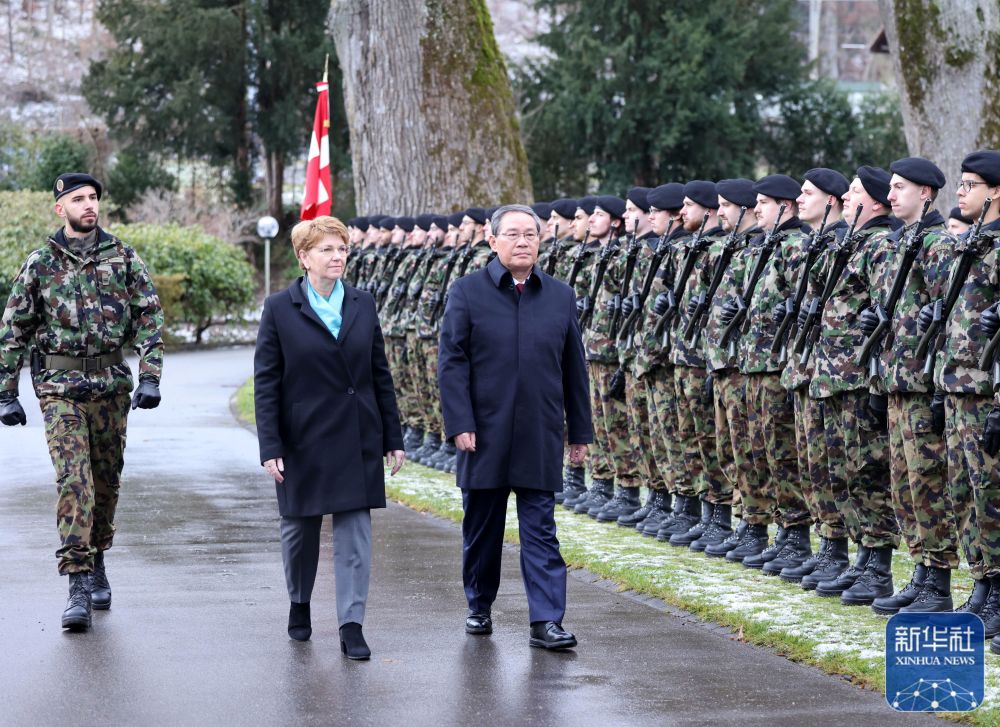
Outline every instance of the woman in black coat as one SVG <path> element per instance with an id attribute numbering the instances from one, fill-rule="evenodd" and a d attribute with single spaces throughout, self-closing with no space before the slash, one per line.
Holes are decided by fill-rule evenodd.
<path id="1" fill-rule="evenodd" d="M 305 275 L 265 301 L 255 352 L 255 402 L 261 464 L 275 480 L 281 523 L 281 538 L 285 575 L 291 603 L 287 633 L 295 640 L 308 640 L 311 635 L 310 599 L 318 564 L 321 517 L 332 514 L 336 592 L 342 651 L 350 658 L 367 659 L 371 655 L 362 633 L 371 564 L 371 508 L 386 507 L 382 456 L 395 474 L 404 463 L 403 440 L 393 383 L 384 352 L 384 344 L 373 297 L 340 281 L 349 251 L 347 229 L 337 218 L 320 217 L 297 224 L 292 231 L 292 244 Z"/>

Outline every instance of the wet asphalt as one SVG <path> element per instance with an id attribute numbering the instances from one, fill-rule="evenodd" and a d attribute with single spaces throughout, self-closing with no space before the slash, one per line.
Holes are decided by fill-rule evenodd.
<path id="1" fill-rule="evenodd" d="M 115 545 L 106 555 L 114 599 L 110 612 L 95 612 L 91 631 L 72 635 L 59 628 L 68 583 L 56 573 L 55 490 L 38 408 L 25 375 L 20 386 L 30 425 L 0 430 L 0 547 L 7 565 L 0 579 L 0 725 L 227 725 L 231 724 L 360 725 L 843 725 L 942 724 L 925 716 L 894 714 L 882 696 L 738 641 L 726 632 L 593 583 L 586 571 L 569 579 L 569 607 L 565 624 L 581 641 L 576 652 L 548 653 L 527 647 L 527 611 L 514 548 L 507 551 L 492 637 L 468 637 L 463 630 L 465 606 L 460 577 L 461 539 L 457 526 L 394 504 L 374 516 L 374 565 L 365 631 L 374 656 L 369 663 L 347 661 L 339 651 L 327 520 L 320 576 L 313 598 L 313 639 L 305 644 L 289 640 L 274 488 L 259 468 L 255 436 L 233 421 L 229 398 L 252 371 L 251 348 L 168 355 L 160 409 L 131 413 Z"/>

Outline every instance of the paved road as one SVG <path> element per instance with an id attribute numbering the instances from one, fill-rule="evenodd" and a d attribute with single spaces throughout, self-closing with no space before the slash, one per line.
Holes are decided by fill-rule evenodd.
<path id="1" fill-rule="evenodd" d="M 465 610 L 460 581 L 460 533 L 454 525 L 394 505 L 374 517 L 375 562 L 366 631 L 375 656 L 370 663 L 349 662 L 340 655 L 329 559 L 313 598 L 314 640 L 303 644 L 288 640 L 284 627 L 287 615 L 273 490 L 256 463 L 256 439 L 232 421 L 227 400 L 252 369 L 251 351 L 238 349 L 168 356 L 161 408 L 132 413 L 116 545 L 107 555 L 115 602 L 111 611 L 96 614 L 89 634 L 66 634 L 58 627 L 67 583 L 55 571 L 54 487 L 36 403 L 24 396 L 30 426 L 0 431 L 0 547 L 7 564 L 0 582 L 0 681 L 4 691 L 1 724 L 30 725 L 106 724 L 111 725 L 325 724 L 348 725 L 680 725 L 709 723 L 750 725 L 941 724 L 926 718 L 894 714 L 880 695 L 863 690 L 576 578 L 570 578 L 568 625 L 581 639 L 579 651 L 553 655 L 527 647 L 526 607 L 514 552 L 508 552 L 492 638 L 468 637 L 462 631 Z"/>

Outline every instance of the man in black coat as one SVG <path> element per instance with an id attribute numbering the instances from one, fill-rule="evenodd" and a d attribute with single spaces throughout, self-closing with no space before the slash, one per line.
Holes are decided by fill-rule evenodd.
<path id="1" fill-rule="evenodd" d="M 555 493 L 561 489 L 564 429 L 569 437 L 571 462 L 581 465 L 593 436 L 586 366 L 573 289 L 540 271 L 536 264 L 541 224 L 529 206 L 511 205 L 499 208 L 492 217 L 490 245 L 497 255 L 484 269 L 455 281 L 450 290 L 441 330 L 438 373 L 446 435 L 458 448 L 457 483 L 463 494 L 463 578 L 470 611 L 466 624 L 467 634 L 492 633 L 491 607 L 498 591 L 506 506 L 511 489 L 516 494 L 521 546 L 521 567 L 529 604 L 532 646 L 553 649 L 573 648 L 577 639 L 562 628 L 566 594 L 566 567 L 559 550 L 554 517 Z"/>

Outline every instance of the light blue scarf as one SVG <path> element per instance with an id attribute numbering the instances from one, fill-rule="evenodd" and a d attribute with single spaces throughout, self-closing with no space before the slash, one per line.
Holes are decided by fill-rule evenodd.
<path id="1" fill-rule="evenodd" d="M 335 338 L 339 338 L 339 334 L 342 321 L 342 310 L 345 292 L 341 280 L 337 280 L 329 297 L 323 297 L 314 289 L 306 276 L 306 286 L 310 305 Z"/>

